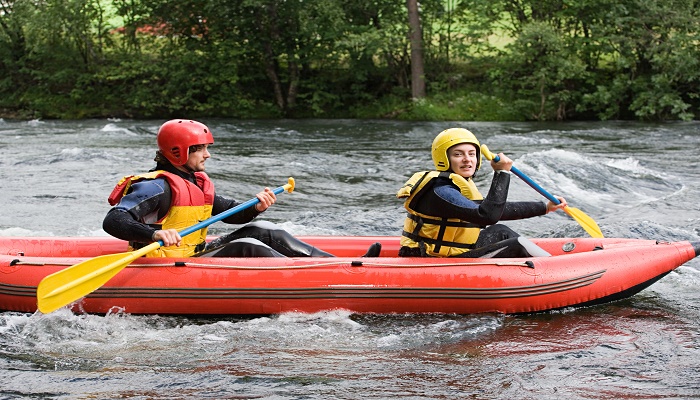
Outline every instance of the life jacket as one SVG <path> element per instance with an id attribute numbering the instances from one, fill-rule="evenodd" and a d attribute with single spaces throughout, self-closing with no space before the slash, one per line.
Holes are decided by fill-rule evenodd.
<path id="1" fill-rule="evenodd" d="M 423 243 L 426 255 L 441 257 L 452 257 L 469 251 L 477 240 L 482 227 L 476 224 L 454 218 L 441 218 L 420 213 L 413 208 L 425 190 L 432 190 L 431 182 L 438 177 L 447 177 L 459 188 L 462 195 L 471 200 L 483 200 L 483 197 L 472 180 L 448 171 L 422 171 L 414 174 L 397 193 L 397 198 L 405 198 L 404 206 L 408 212 L 406 217 L 400 242 L 402 247 L 419 248 Z"/>
<path id="2" fill-rule="evenodd" d="M 213 183 L 204 172 L 195 172 L 197 185 L 175 174 L 160 170 L 138 175 L 126 176 L 120 180 L 110 195 L 108 200 L 111 205 L 116 205 L 125 194 L 127 194 L 132 184 L 142 180 L 164 177 L 170 185 L 171 193 L 171 205 L 165 216 L 151 225 L 158 230 L 175 229 L 179 231 L 194 225 L 211 217 L 215 192 Z M 180 246 L 161 247 L 147 254 L 146 257 L 190 257 L 205 244 L 207 233 L 207 227 L 182 237 L 182 242 Z M 130 243 L 130 250 L 134 249 L 134 243 Z"/>

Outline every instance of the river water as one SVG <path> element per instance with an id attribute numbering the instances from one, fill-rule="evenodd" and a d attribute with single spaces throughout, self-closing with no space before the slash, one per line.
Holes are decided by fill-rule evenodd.
<path id="1" fill-rule="evenodd" d="M 600 306 L 521 316 L 485 315 L 353 315 L 342 311 L 249 318 L 206 319 L 131 315 L 75 315 L 63 309 L 49 315 L 0 312 L 0 398 L 104 399 L 109 398 L 166 399 L 371 399 L 394 398 L 421 399 L 700 398 L 700 261 L 695 259 L 630 299 Z M 412 172 L 431 168 L 429 145 L 439 131 L 454 126 L 470 128 L 492 151 L 508 153 L 517 167 L 550 192 L 562 196 L 597 221 L 606 237 L 700 241 L 700 172 L 697 164 L 700 123 L 641 124 L 616 122 L 550 124 L 528 123 L 422 123 L 342 120 L 280 121 L 206 120 L 216 137 L 207 171 L 216 183 L 217 192 L 244 201 L 265 186 L 280 187 L 292 175 L 298 184 L 294 193 L 278 195 L 278 203 L 263 216 L 298 235 L 398 235 L 403 218 L 402 205 L 393 195 Z M 109 193 L 119 177 L 152 168 L 156 133 L 161 121 L 117 120 L 55 121 L 0 121 L 0 236 L 99 236 Z M 562 212 L 508 225 L 529 237 L 586 237 L 585 232 Z M 542 197 L 513 176 L 509 199 L 536 200 Z M 490 167 L 486 166 L 476 180 L 483 188 L 490 182 Z M 218 222 L 209 229 L 213 235 L 226 233 L 232 228 Z"/>

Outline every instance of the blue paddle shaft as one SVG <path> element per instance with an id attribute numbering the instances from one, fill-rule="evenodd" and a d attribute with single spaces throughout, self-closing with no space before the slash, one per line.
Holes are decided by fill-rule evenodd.
<path id="1" fill-rule="evenodd" d="M 520 170 L 514 166 L 512 166 L 510 171 L 519 177 L 524 181 L 530 186 L 544 196 L 549 200 L 556 205 L 560 204 L 560 201 L 555 197 L 535 182 Z M 494 155 L 493 159 L 496 163 L 499 162 L 500 158 L 498 155 Z"/>
<path id="2" fill-rule="evenodd" d="M 241 204 L 209 218 L 192 226 L 179 231 L 180 236 L 183 237 L 200 230 L 214 223 L 222 220 L 236 213 L 251 207 L 260 202 L 260 200 L 256 197 Z M 280 186 L 272 191 L 277 195 L 285 191 L 285 186 Z M 164 243 L 162 240 L 158 242 L 162 247 Z"/>

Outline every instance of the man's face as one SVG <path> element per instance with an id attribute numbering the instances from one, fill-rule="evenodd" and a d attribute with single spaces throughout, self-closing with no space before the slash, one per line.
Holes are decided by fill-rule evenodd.
<path id="1" fill-rule="evenodd" d="M 190 147 L 189 151 L 188 160 L 184 166 L 195 172 L 201 172 L 205 171 L 205 161 L 211 156 L 208 150 L 208 144 L 201 144 L 199 145 L 195 145 Z"/>

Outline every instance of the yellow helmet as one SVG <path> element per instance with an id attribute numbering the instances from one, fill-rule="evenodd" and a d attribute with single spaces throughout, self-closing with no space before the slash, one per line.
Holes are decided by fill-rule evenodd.
<path id="1" fill-rule="evenodd" d="M 482 156 L 480 150 L 480 143 L 473 133 L 466 129 L 462 128 L 452 128 L 445 130 L 436 136 L 433 142 L 431 151 L 432 157 L 435 167 L 438 171 L 447 171 L 450 167 L 449 158 L 446 151 L 452 146 L 464 143 L 469 143 L 475 145 L 479 154 L 475 172 L 479 170 L 482 162 Z"/>

